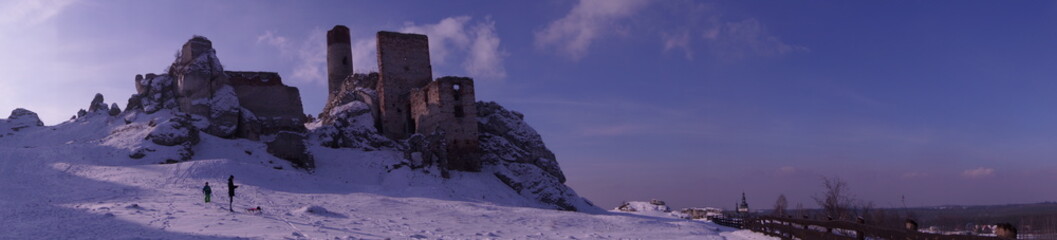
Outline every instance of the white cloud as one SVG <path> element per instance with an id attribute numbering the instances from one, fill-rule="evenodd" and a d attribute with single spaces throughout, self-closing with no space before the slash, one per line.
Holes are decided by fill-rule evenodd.
<path id="1" fill-rule="evenodd" d="M 787 44 L 776 37 L 767 33 L 762 23 L 752 17 L 741 21 L 733 22 L 727 22 L 706 30 L 702 34 L 702 38 L 708 41 L 710 48 L 714 54 L 723 59 L 730 60 L 739 60 L 756 56 L 762 56 L 767 57 L 780 55 L 797 52 L 805 52 L 809 50 L 805 47 Z"/>
<path id="2" fill-rule="evenodd" d="M 503 65 L 503 59 L 510 54 L 500 48 L 500 39 L 495 32 L 495 25 L 494 21 L 487 20 L 475 28 L 475 38 L 470 47 L 469 55 L 464 64 L 465 69 L 470 76 L 488 79 L 503 79 L 507 76 Z"/>
<path id="3" fill-rule="evenodd" d="M 560 54 L 566 55 L 574 60 L 578 60 L 585 56 L 592 43 L 597 39 L 610 34 L 619 34 L 621 20 L 632 17 L 647 2 L 643 0 L 581 0 L 570 11 L 566 16 L 550 23 L 543 29 L 535 33 L 535 43 L 537 48 L 544 49 L 553 48 Z"/>
<path id="4" fill-rule="evenodd" d="M 442 65 L 446 63 L 449 54 L 453 49 L 449 49 L 450 45 L 459 48 L 465 48 L 470 42 L 470 37 L 466 30 L 466 23 L 472 19 L 468 16 L 459 16 L 457 17 L 448 17 L 435 24 L 415 25 L 412 23 L 405 23 L 405 27 L 399 32 L 424 34 L 428 36 L 430 49 L 430 57 L 432 62 Z"/>
<path id="5" fill-rule="evenodd" d="M 693 60 L 693 51 L 690 47 L 690 35 L 689 31 L 682 31 L 681 33 L 673 34 L 663 34 L 662 37 L 664 41 L 664 51 L 680 50 L 684 52 L 684 57 L 688 60 Z"/>
<path id="6" fill-rule="evenodd" d="M 995 170 L 991 168 L 987 168 L 981 167 L 979 168 L 966 170 L 962 172 L 962 176 L 968 178 L 981 178 L 988 177 L 993 175 Z"/>
<path id="7" fill-rule="evenodd" d="M 495 31 L 495 22 L 488 19 L 476 22 L 469 16 L 448 17 L 434 24 L 417 25 L 407 22 L 400 32 L 424 34 L 428 36 L 430 48 L 430 57 L 435 71 L 452 67 L 462 68 L 454 72 L 440 72 L 449 75 L 467 75 L 475 79 L 500 80 L 507 77 L 503 62 L 508 53 L 500 47 L 501 41 Z M 292 72 L 292 80 L 321 85 L 326 84 L 326 47 L 324 39 L 327 32 L 320 28 L 316 28 L 300 40 L 280 35 L 274 31 L 268 31 L 258 36 L 256 42 L 276 48 L 282 57 L 290 59 L 296 62 Z M 366 72 L 377 71 L 377 42 L 373 36 L 368 38 L 353 39 L 351 44 L 354 71 L 362 73 Z"/>
<path id="8" fill-rule="evenodd" d="M 368 38 L 364 39 L 358 39 L 351 44 L 353 61 L 353 65 L 354 71 L 363 73 L 364 72 L 373 72 L 377 71 L 377 43 L 376 38 Z"/>
<path id="9" fill-rule="evenodd" d="M 320 28 L 315 28 L 307 35 L 304 40 L 299 42 L 291 40 L 287 37 L 278 35 L 275 31 L 267 31 L 263 34 L 259 36 L 257 40 L 258 44 L 265 44 L 276 48 L 282 57 L 293 59 L 296 63 L 292 71 L 291 79 L 300 82 L 321 85 L 325 84 L 327 79 L 326 66 L 326 50 L 324 38 L 326 32 Z"/>
<path id="10" fill-rule="evenodd" d="M 707 50 L 709 55 L 721 60 L 730 61 L 741 60 L 756 57 L 770 57 L 809 51 L 806 47 L 790 44 L 767 32 L 764 24 L 752 17 L 732 21 L 722 19 L 723 13 L 715 7 L 708 4 L 691 2 L 671 1 L 652 3 L 647 0 L 581 0 L 563 17 L 549 23 L 542 29 L 535 33 L 535 45 L 540 50 L 552 50 L 573 60 L 579 60 L 587 54 L 594 43 L 611 36 L 661 36 L 660 43 L 664 52 L 680 51 L 685 59 L 693 60 L 696 50 Z M 649 14 L 638 14 L 647 10 Z M 630 21 L 639 18 L 643 20 Z"/>
<path id="11" fill-rule="evenodd" d="M 492 80 L 500 80 L 506 78 L 506 72 L 503 64 L 505 57 L 510 55 L 500 47 L 501 40 L 496 33 L 495 22 L 487 18 L 485 20 L 471 23 L 472 18 L 468 16 L 447 17 L 435 24 L 416 25 L 412 23 L 406 23 L 404 28 L 400 32 L 424 34 L 429 37 L 430 58 L 434 65 L 434 72 L 451 65 L 449 61 L 461 59 L 462 70 L 470 77 L 477 79 Z M 453 73 L 440 72 L 449 75 Z"/>
<path id="12" fill-rule="evenodd" d="M 30 26 L 42 23 L 61 13 L 62 11 L 76 2 L 75 0 L 16 0 L 14 1 L 6 1 L 0 4 L 0 25 L 13 25 Z"/>

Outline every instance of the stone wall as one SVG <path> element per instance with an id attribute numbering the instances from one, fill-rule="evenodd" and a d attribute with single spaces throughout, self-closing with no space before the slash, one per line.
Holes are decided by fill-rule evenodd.
<path id="1" fill-rule="evenodd" d="M 462 77 L 444 77 L 430 83 L 426 87 L 413 90 L 410 96 L 413 124 L 416 128 L 414 132 L 429 136 L 435 131 L 443 131 L 448 148 L 448 164 L 450 169 L 469 171 L 479 171 L 481 166 L 478 144 L 478 128 L 473 79 Z"/>
<path id="2" fill-rule="evenodd" d="M 280 76 L 273 72 L 230 72 L 225 72 L 242 108 L 236 137 L 254 140 L 263 140 L 268 147 L 268 152 L 280 158 L 289 160 L 301 167 L 311 168 L 315 166 L 312 157 L 306 154 L 306 147 L 304 143 L 305 123 L 305 117 L 299 91 L 296 87 L 291 87 L 283 84 Z"/>
<path id="3" fill-rule="evenodd" d="M 305 117 L 299 91 L 296 87 L 287 86 L 283 84 L 279 75 L 273 72 L 227 72 L 227 74 L 238 98 L 241 107 L 251 112 L 252 116 L 243 116 L 243 118 L 254 117 L 260 126 L 258 131 L 251 132 L 239 131 L 239 136 L 257 141 L 259 136 L 254 136 L 256 132 L 262 135 L 274 134 L 280 131 L 287 131 L 304 132 Z"/>
<path id="4" fill-rule="evenodd" d="M 376 91 L 379 97 L 381 130 L 382 134 L 392 139 L 405 139 L 414 132 L 415 127 L 411 125 L 410 103 L 408 99 L 412 89 L 424 87 L 432 81 L 432 72 L 429 55 L 428 39 L 425 35 L 388 32 L 377 32 L 377 49 L 380 78 Z"/>

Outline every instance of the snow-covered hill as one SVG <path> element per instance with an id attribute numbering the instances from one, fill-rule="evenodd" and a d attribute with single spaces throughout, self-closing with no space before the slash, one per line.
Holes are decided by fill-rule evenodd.
<path id="1" fill-rule="evenodd" d="M 286 238 L 325 239 L 748 239 L 767 239 L 758 234 L 721 227 L 705 222 L 604 212 L 591 213 L 551 210 L 549 206 L 513 190 L 487 170 L 477 173 L 453 171 L 450 179 L 439 178 L 438 173 L 390 167 L 404 160 L 403 153 L 389 150 L 362 151 L 357 149 L 309 146 L 318 166 L 313 172 L 293 168 L 288 162 L 267 154 L 263 143 L 242 139 L 225 139 L 202 133 L 193 148 L 194 156 L 191 160 L 172 164 L 157 164 L 157 160 L 180 152 L 180 146 L 163 146 L 144 139 L 175 113 L 164 111 L 130 117 L 125 114 L 114 116 L 100 112 L 89 112 L 83 117 L 54 126 L 44 126 L 28 119 L 29 113 L 18 110 L 8 120 L 0 120 L 0 206 L 0 239 L 113 239 L 140 238 L 184 239 L 243 238 L 279 239 Z M 225 180 L 232 174 L 238 187 L 234 203 L 236 213 L 228 212 Z M 201 188 L 208 181 L 213 187 L 213 202 L 204 204 Z M 144 158 L 135 159 L 128 156 L 132 149 L 151 149 Z M 264 210 L 260 214 L 248 213 L 245 209 L 259 206 Z"/>

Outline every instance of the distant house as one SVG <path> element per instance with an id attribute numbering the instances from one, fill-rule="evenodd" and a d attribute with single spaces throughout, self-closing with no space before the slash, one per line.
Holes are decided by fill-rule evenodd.
<path id="1" fill-rule="evenodd" d="M 710 219 L 714 217 L 722 216 L 722 209 L 716 208 L 707 207 L 703 208 L 685 208 L 679 211 L 684 214 L 690 219 Z"/>

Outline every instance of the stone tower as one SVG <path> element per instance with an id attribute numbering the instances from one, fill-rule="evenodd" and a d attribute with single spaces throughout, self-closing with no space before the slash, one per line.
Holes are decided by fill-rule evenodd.
<path id="1" fill-rule="evenodd" d="M 327 43 L 328 87 L 328 96 L 331 96 L 340 89 L 343 82 L 347 77 L 353 73 L 351 45 L 349 29 L 345 26 L 341 25 L 337 25 L 327 32 Z"/>
<path id="2" fill-rule="evenodd" d="M 380 76 L 376 89 L 379 98 L 381 131 L 384 135 L 392 139 L 403 139 L 413 134 L 416 128 L 412 119 L 410 96 L 412 89 L 423 88 L 432 81 L 432 71 L 430 62 L 428 40 L 427 36 L 418 34 L 407 34 L 381 31 L 377 33 L 377 52 Z"/>

